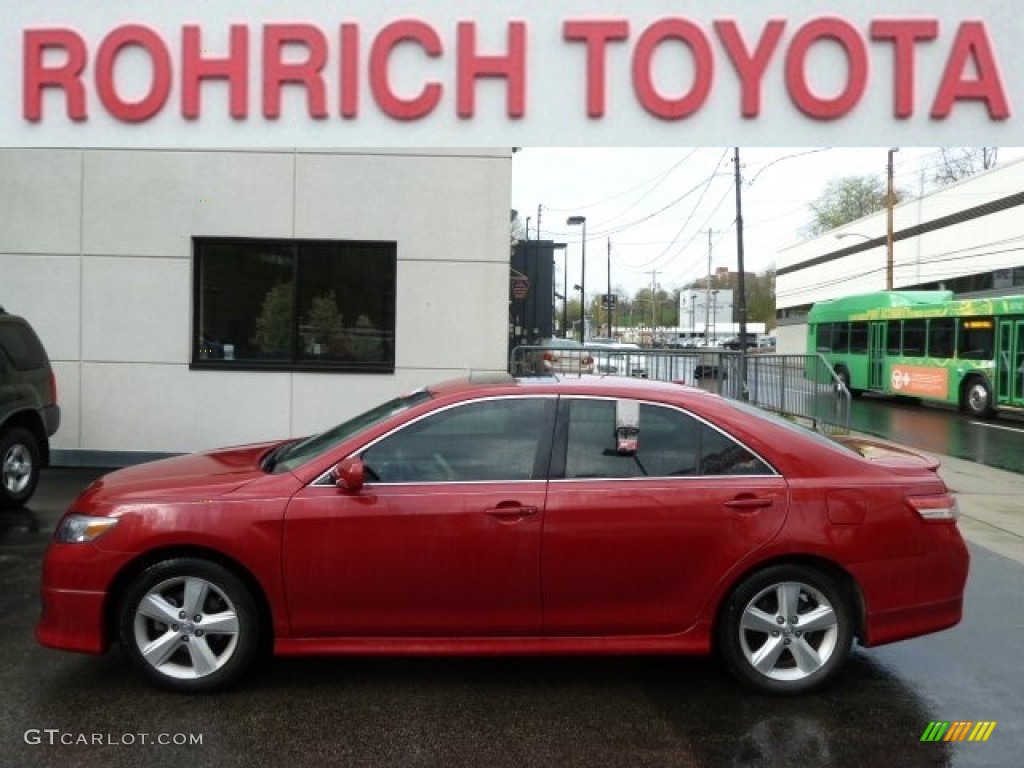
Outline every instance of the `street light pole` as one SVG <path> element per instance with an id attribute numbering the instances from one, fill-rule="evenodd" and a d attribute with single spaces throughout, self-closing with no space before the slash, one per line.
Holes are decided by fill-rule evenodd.
<path id="1" fill-rule="evenodd" d="M 582 344 L 585 339 L 585 273 L 586 259 L 585 255 L 586 243 L 586 217 L 577 215 L 568 217 L 566 223 L 570 226 L 582 226 L 581 278 L 580 286 L 581 296 L 580 321 L 580 329 L 579 340 Z"/>

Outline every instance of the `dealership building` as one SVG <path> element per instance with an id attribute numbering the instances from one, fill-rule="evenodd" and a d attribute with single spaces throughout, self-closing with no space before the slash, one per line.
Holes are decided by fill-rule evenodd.
<path id="1" fill-rule="evenodd" d="M 63 419 L 52 443 L 55 463 L 125 463 L 157 455 L 306 434 L 320 430 L 395 395 L 471 370 L 505 370 L 508 317 L 511 150 L 255 150 L 3 149 L 0 160 L 0 306 L 29 320 L 42 338 L 55 370 Z"/>
<path id="2" fill-rule="evenodd" d="M 1007 295 L 1024 293 L 1024 158 L 985 171 L 921 197 L 906 200 L 893 207 L 891 264 L 888 247 L 888 211 L 884 210 L 778 252 L 776 267 L 776 304 L 779 352 L 802 353 L 806 350 L 807 327 L 806 316 L 811 306 L 818 301 L 887 289 L 887 273 L 891 271 L 893 290 L 951 290 L 960 298 Z"/>

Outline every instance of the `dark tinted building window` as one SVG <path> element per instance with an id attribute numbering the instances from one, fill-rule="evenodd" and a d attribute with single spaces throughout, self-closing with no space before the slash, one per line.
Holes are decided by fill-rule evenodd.
<path id="1" fill-rule="evenodd" d="M 323 368 L 392 372 L 394 365 L 394 337 L 397 253 L 394 242 L 232 240 L 219 238 L 194 240 L 194 306 L 193 365 L 308 369 Z"/>

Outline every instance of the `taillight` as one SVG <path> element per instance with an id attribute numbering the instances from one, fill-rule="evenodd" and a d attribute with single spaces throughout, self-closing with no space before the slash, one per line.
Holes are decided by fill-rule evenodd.
<path id="1" fill-rule="evenodd" d="M 51 404 L 57 404 L 58 397 L 57 384 L 54 372 L 53 373 L 52 368 L 49 375 L 51 395 Z"/>
<path id="2" fill-rule="evenodd" d="M 926 521 L 956 521 L 960 515 L 958 504 L 954 496 L 949 493 L 931 496 L 911 496 L 906 499 L 909 506 L 913 509 Z"/>

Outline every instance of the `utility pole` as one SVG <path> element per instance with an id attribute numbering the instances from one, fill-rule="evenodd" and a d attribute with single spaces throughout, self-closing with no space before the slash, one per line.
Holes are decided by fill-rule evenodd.
<path id="1" fill-rule="evenodd" d="M 741 170 L 739 152 L 739 147 L 734 147 L 734 156 L 737 247 L 738 285 L 738 301 L 739 333 L 740 345 L 742 354 L 740 358 L 740 377 L 741 385 L 740 400 L 748 400 L 747 375 L 747 354 L 746 350 L 747 328 L 747 308 L 745 286 L 744 246 L 743 235 L 743 223 L 741 199 Z"/>
<path id="2" fill-rule="evenodd" d="M 893 245 L 893 237 L 894 181 L 893 155 L 899 148 L 889 148 L 887 155 L 887 249 L 886 274 L 886 290 L 892 291 L 893 287 L 894 260 Z"/>
<path id="3" fill-rule="evenodd" d="M 712 279 L 712 241 L 713 229 L 708 229 L 708 268 L 706 281 L 705 302 L 705 322 L 704 333 L 705 345 L 709 340 L 710 310 L 711 285 Z"/>
<path id="4" fill-rule="evenodd" d="M 611 271 L 611 243 L 610 236 L 607 240 L 607 283 L 606 306 L 606 319 L 609 339 L 613 337 L 612 322 L 612 294 Z"/>
<path id="5" fill-rule="evenodd" d="M 660 270 L 653 270 L 647 273 L 651 275 L 651 292 L 652 314 L 652 320 L 651 343 L 653 348 L 655 331 L 657 325 L 657 311 L 656 288 L 656 276 Z"/>
<path id="6" fill-rule="evenodd" d="M 541 219 L 542 205 L 538 203 L 537 214 L 536 237 L 537 240 L 540 240 L 541 223 Z"/>

